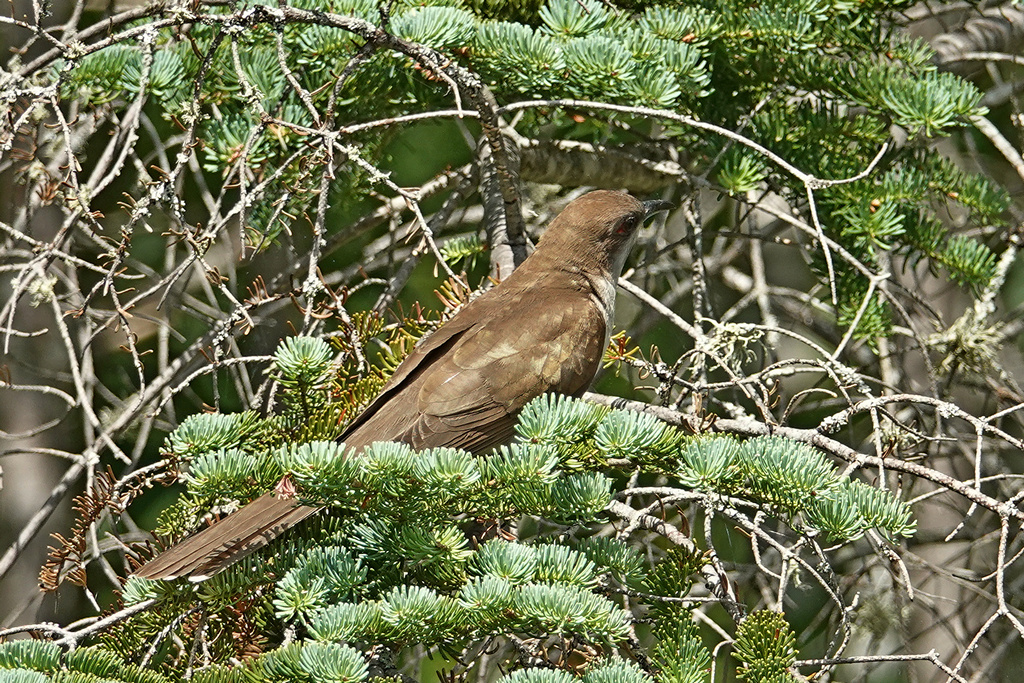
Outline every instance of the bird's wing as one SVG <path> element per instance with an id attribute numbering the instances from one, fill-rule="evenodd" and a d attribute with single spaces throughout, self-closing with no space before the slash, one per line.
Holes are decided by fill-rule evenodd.
<path id="1" fill-rule="evenodd" d="M 359 449 L 372 441 L 398 440 L 397 426 L 404 411 L 394 411 L 389 407 L 388 413 L 394 413 L 394 426 L 376 435 L 375 430 L 367 427 L 367 423 L 378 414 L 383 406 L 394 399 L 407 388 L 409 383 L 414 382 L 417 375 L 450 349 L 472 325 L 471 318 L 462 315 L 472 303 L 426 338 L 409 353 L 382 388 L 380 392 L 348 426 L 338 439 L 351 447 Z M 378 424 L 376 430 L 383 426 Z"/>
<path id="2" fill-rule="evenodd" d="M 489 325 L 488 311 L 478 309 L 474 324 L 458 328 L 437 343 L 432 338 L 400 367 L 402 378 L 392 383 L 384 401 L 376 399 L 341 440 L 358 448 L 372 441 L 398 440 L 419 448 L 446 446 L 481 452 L 511 439 L 519 410 L 532 399 L 548 390 L 577 396 L 586 390 L 603 357 L 604 314 L 590 297 L 576 295 L 540 301 L 526 293 L 519 297 L 504 297 L 502 304 L 511 310 L 501 311 L 502 325 Z"/>

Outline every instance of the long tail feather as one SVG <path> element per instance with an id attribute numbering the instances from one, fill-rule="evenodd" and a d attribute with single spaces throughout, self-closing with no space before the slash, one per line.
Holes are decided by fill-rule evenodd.
<path id="1" fill-rule="evenodd" d="M 191 581 L 202 581 L 267 544 L 293 525 L 321 509 L 298 504 L 293 497 L 277 497 L 269 493 L 253 501 L 241 509 L 162 553 L 136 571 L 135 575 L 143 578 L 168 580 L 188 575 Z"/>

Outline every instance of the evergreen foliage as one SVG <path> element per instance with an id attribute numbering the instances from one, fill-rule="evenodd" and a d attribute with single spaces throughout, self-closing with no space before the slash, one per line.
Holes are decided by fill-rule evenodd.
<path id="1" fill-rule="evenodd" d="M 191 628 L 177 616 L 191 604 L 202 605 L 206 633 L 218 632 L 202 681 L 236 680 L 228 659 L 251 645 L 251 634 L 275 624 L 298 631 L 299 639 L 275 648 L 269 641 L 243 666 L 246 680 L 359 681 L 369 675 L 363 649 L 382 643 L 396 650 L 416 645 L 458 652 L 478 639 L 544 635 L 582 639 L 612 655 L 630 632 L 636 617 L 611 590 L 642 589 L 659 620 L 650 657 L 666 681 L 701 681 L 709 659 L 686 609 L 662 600 L 686 598 L 705 560 L 681 548 L 670 549 L 652 563 L 630 540 L 587 535 L 586 528 L 598 523 L 611 497 L 608 462 L 625 461 L 712 496 L 738 497 L 788 521 L 794 529 L 820 530 L 846 542 L 875 527 L 893 535 L 912 533 L 914 525 L 905 504 L 886 493 L 843 476 L 814 448 L 777 437 L 760 437 L 741 442 L 731 437 L 690 437 L 648 415 L 604 408 L 562 396 L 541 396 L 524 409 L 516 443 L 480 457 L 447 447 L 418 452 L 400 443 L 372 444 L 356 457 L 335 441 L 287 441 L 291 423 L 305 419 L 294 407 L 326 400 L 323 392 L 336 368 L 330 352 L 320 340 L 297 338 L 284 341 L 274 356 L 282 412 L 259 421 L 252 414 L 195 416 L 168 437 L 165 447 L 189 467 L 188 494 L 163 519 L 170 537 L 186 534 L 214 501 L 253 498 L 287 473 L 307 503 L 331 507 L 331 516 L 310 523 L 200 585 L 129 579 L 120 596 L 125 606 L 156 598 L 158 607 L 105 634 L 101 648 L 63 651 L 48 643 L 16 642 L 0 646 L 1 668 L 63 677 L 59 670 L 128 681 L 141 670 L 124 662 L 153 639 L 165 675 L 174 677 L 180 664 L 166 633 Z M 773 645 L 755 612 L 745 623 L 737 653 L 751 672 L 785 670 L 792 645 Z M 549 520 L 561 534 L 509 541 L 486 532 L 483 542 L 466 536 L 465 520 L 484 519 L 500 527 L 524 517 Z M 648 680 L 650 675 L 615 657 L 585 673 L 587 680 Z M 529 668 L 511 678 L 554 675 Z"/>
<path id="2" fill-rule="evenodd" d="M 657 642 L 651 653 L 653 659 L 658 668 L 658 679 L 670 683 L 701 683 L 707 679 L 707 670 L 711 662 L 710 656 L 700 639 L 696 626 L 683 609 L 663 616 L 655 631 Z"/>
<path id="3" fill-rule="evenodd" d="M 397 650 L 417 645 L 458 652 L 477 640 L 539 635 L 578 638 L 613 654 L 630 632 L 636 617 L 615 595 L 615 590 L 642 589 L 659 620 L 650 657 L 666 681 L 701 681 L 709 659 L 686 609 L 671 601 L 686 598 L 705 559 L 681 548 L 670 549 L 652 563 L 630 540 L 587 535 L 586 528 L 599 522 L 611 498 L 607 462 L 625 461 L 711 496 L 741 498 L 809 533 L 819 530 L 845 542 L 874 527 L 894 536 L 914 532 L 907 506 L 887 493 L 841 475 L 817 449 L 775 436 L 740 441 L 728 436 L 688 437 L 651 416 L 606 408 L 562 396 L 541 396 L 524 409 L 516 443 L 480 457 L 447 447 L 418 452 L 400 443 L 374 443 L 355 457 L 336 441 L 287 441 L 267 450 L 265 446 L 305 418 L 294 407 L 321 400 L 336 366 L 324 342 L 301 337 L 283 342 L 274 357 L 282 412 L 259 421 L 250 414 L 198 416 L 167 437 L 166 447 L 189 466 L 188 493 L 164 520 L 173 538 L 189 531 L 214 500 L 253 498 L 287 473 L 306 503 L 328 506 L 332 511 L 200 585 L 130 579 L 120 595 L 125 606 L 156 598 L 158 607 L 105 635 L 103 650 L 75 650 L 66 657 L 54 645 L 14 642 L 0 648 L 0 665 L 6 669 L 107 671 L 116 680 L 128 680 L 129 658 L 154 637 L 161 652 L 170 646 L 166 630 L 188 630 L 176 615 L 198 600 L 208 633 L 219 631 L 203 681 L 235 680 L 227 659 L 250 644 L 248 634 L 274 623 L 298 631 L 299 639 L 265 651 L 244 665 L 246 680 L 364 680 L 368 671 L 363 649 L 382 643 Z M 791 662 L 791 645 L 773 645 L 756 613 L 746 620 L 737 652 L 750 672 L 783 671 Z M 486 532 L 483 542 L 466 536 L 465 520 L 483 519 L 502 527 L 524 517 L 550 520 L 560 534 L 510 541 Z M 650 675 L 615 657 L 585 674 L 588 680 L 647 680 Z M 157 656 L 167 676 L 176 676 L 178 656 Z M 547 674 L 530 668 L 512 677 L 518 679 Z"/>
<path id="4" fill-rule="evenodd" d="M 746 680 L 768 683 L 796 683 L 796 679 L 787 670 L 796 660 L 795 638 L 783 615 L 777 612 L 762 610 L 753 613 L 746 618 L 737 631 L 734 655 L 745 664 L 739 675 Z"/>
<path id="5" fill-rule="evenodd" d="M 40 641 L 15 641 L 0 644 L 0 680 L 4 683 L 44 683 L 50 681 L 64 683 L 167 683 L 170 679 L 156 672 L 127 662 L 110 650 L 96 646 L 78 648 L 65 652 L 52 643 Z"/>
<path id="6" fill-rule="evenodd" d="M 962 286 L 979 289 L 992 277 L 993 253 L 975 238 L 952 234 L 935 219 L 949 206 L 965 208 L 986 224 L 1001 224 L 1008 197 L 979 176 L 963 172 L 924 146 L 930 138 L 944 136 L 981 112 L 979 91 L 955 75 L 936 72 L 927 45 L 888 30 L 878 16 L 898 10 L 906 3 L 822 3 L 815 0 L 757 3 L 615 5 L 594 0 L 554 0 L 496 8 L 492 2 L 427 1 L 394 3 L 388 29 L 399 38 L 432 48 L 483 78 L 500 101 L 577 98 L 666 109 L 735 130 L 748 111 L 757 110 L 743 134 L 824 181 L 847 178 L 863 171 L 896 125 L 908 134 L 908 143 L 883 155 L 878 173 L 855 183 L 833 185 L 816 190 L 817 211 L 824 232 L 870 269 L 886 261 L 879 251 L 894 251 L 945 270 Z M 431 109 L 445 98 L 443 78 L 418 71 L 405 56 L 383 49 L 353 63 L 357 75 L 332 93 L 330 65 L 353 55 L 352 32 L 309 15 L 307 21 L 289 22 L 282 31 L 283 59 L 274 48 L 276 28 L 260 21 L 227 35 L 214 23 L 192 25 L 187 41 L 171 29 L 159 32 L 153 44 L 133 46 L 121 43 L 58 63 L 51 72 L 67 96 L 94 105 L 124 106 L 143 95 L 163 109 L 166 118 L 195 123 L 203 140 L 206 168 L 257 181 L 245 219 L 252 245 L 269 245 L 316 196 L 314 167 L 328 159 L 295 154 L 296 143 L 316 125 L 308 110 L 338 97 L 338 124 L 350 124 Z M 806 187 L 753 149 L 721 136 L 695 133 L 668 122 L 665 137 L 698 174 L 711 172 L 723 191 L 739 196 L 762 188 L 777 191 L 797 208 L 806 204 Z M 540 128 L 553 118 L 567 138 L 601 137 L 607 144 L 629 141 L 645 127 L 575 120 L 571 111 L 524 112 Z M 818 245 L 808 246 L 821 275 L 840 280 L 838 314 L 842 324 L 852 323 L 867 291 L 858 268 L 842 259 L 826 269 Z M 367 0 L 307 1 L 294 6 L 372 23 L 380 20 L 376 4 Z M 859 317 L 857 335 L 870 338 L 888 333 L 889 308 L 876 297 Z M 370 129 L 346 136 L 346 145 L 371 163 L 378 161 L 388 134 Z M 350 164 L 336 178 L 336 189 L 351 197 L 370 191 L 365 164 Z M 210 115 L 192 110 L 190 95 L 197 86 Z M 306 102 L 286 82 L 294 77 L 306 93 Z M 450 257 L 467 254 L 465 244 L 449 247 Z M 271 122 L 253 116 L 252 102 Z"/>
<path id="7" fill-rule="evenodd" d="M 902 490 L 862 476 L 811 444 L 776 436 L 739 437 L 716 431 L 713 413 L 695 435 L 646 414 L 548 394 L 529 403 L 519 416 L 515 442 L 486 454 L 379 442 L 356 454 L 337 438 L 378 391 L 413 344 L 441 321 L 417 309 L 391 317 L 348 310 L 331 341 L 304 335 L 286 338 L 274 353 L 263 411 L 187 415 L 163 442 L 161 475 L 178 476 L 186 491 L 161 514 L 156 530 L 161 543 L 177 541 L 289 478 L 302 502 L 329 510 L 202 584 L 126 579 L 112 609 L 155 603 L 71 649 L 37 640 L 0 643 L 0 682 L 228 682 L 401 680 L 402 666 L 435 657 L 465 678 L 477 657 L 495 657 L 511 683 L 707 682 L 719 631 L 700 627 L 690 611 L 699 599 L 719 602 L 707 613 L 737 623 L 733 652 L 743 680 L 790 683 L 798 642 L 784 615 L 731 599 L 729 578 L 745 547 L 778 555 L 786 570 L 833 590 L 831 561 L 837 548 L 895 546 L 918 529 Z M 894 32 L 884 20 L 909 4 L 770 0 L 760 3 L 440 0 L 293 0 L 288 7 L 310 12 L 278 19 L 278 0 L 251 0 L 242 15 L 233 3 L 204 6 L 203 21 L 167 20 L 134 38 L 68 46 L 40 81 L 82 110 L 124 112 L 141 105 L 198 150 L 200 168 L 240 194 L 238 219 L 247 247 L 256 252 L 284 239 L 327 192 L 353 205 L 394 182 L 382 168 L 397 126 L 379 122 L 451 107 L 454 69 L 480 81 L 524 135 L 605 146 L 651 145 L 701 183 L 741 203 L 753 195 L 777 195 L 799 219 L 807 257 L 835 321 L 877 344 L 893 333 L 893 310 L 868 275 L 922 266 L 977 294 L 997 282 L 997 256 L 975 230 L 953 231 L 949 214 L 970 228 L 1004 226 L 1010 198 L 990 180 L 958 168 L 929 145 L 985 113 L 979 90 L 960 77 L 936 71 L 928 45 Z M 994 367 L 1000 328 L 980 314 L 934 339 L 944 370 L 963 362 L 980 374 Z M 475 233 L 441 242 L 437 252 L 448 268 L 474 268 L 489 246 Z M 452 307 L 469 297 L 452 279 L 439 294 Z M 678 378 L 661 360 L 648 364 L 668 386 Z M 155 552 L 149 543 L 126 548 L 134 562 Z M 602 103 L 661 110 L 610 113 Z M 378 25 L 391 42 L 362 44 Z M 339 236 L 329 219 L 316 244 Z M 89 197 L 63 197 L 89 215 Z M 197 259 L 213 245 L 203 237 L 193 247 Z M 897 129 L 903 141 L 879 154 Z M 863 382 L 852 370 L 836 384 Z M 777 159 L 815 178 L 805 182 Z M 439 57 L 429 67 L 417 51 Z"/>

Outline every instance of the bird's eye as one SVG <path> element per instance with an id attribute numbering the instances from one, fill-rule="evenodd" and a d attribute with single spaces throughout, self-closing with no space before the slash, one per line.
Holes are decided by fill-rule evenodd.
<path id="1" fill-rule="evenodd" d="M 627 234 L 632 232 L 635 230 L 637 223 L 637 216 L 631 215 L 622 219 L 619 223 L 616 229 L 616 234 Z"/>

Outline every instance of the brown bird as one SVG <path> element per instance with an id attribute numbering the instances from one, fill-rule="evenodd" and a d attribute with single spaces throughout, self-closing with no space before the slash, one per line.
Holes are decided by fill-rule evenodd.
<path id="1" fill-rule="evenodd" d="M 617 281 L 639 227 L 648 216 L 672 206 L 662 201 L 642 202 L 623 192 L 593 191 L 571 202 L 551 223 L 534 252 L 508 278 L 467 305 L 420 344 L 403 361 L 379 394 L 338 439 L 357 452 L 374 441 L 401 441 L 417 449 L 454 446 L 479 454 L 511 440 L 519 411 L 533 398 L 550 391 L 577 397 L 586 391 L 595 377 L 611 334 Z M 187 575 L 194 581 L 203 580 L 257 549 L 319 509 L 297 504 L 285 481 L 274 492 L 263 495 L 231 515 L 158 555 L 134 573 L 149 579 L 171 579 Z"/>

